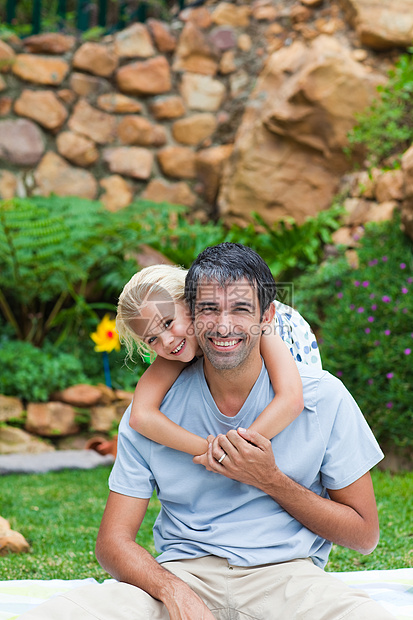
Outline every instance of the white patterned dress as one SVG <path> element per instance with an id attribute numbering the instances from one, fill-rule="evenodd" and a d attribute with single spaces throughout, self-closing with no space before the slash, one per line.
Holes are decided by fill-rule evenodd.
<path id="1" fill-rule="evenodd" d="M 300 313 L 289 306 L 278 301 L 274 301 L 276 312 L 274 320 L 276 328 L 276 332 L 283 340 L 296 361 L 315 366 L 322 369 L 321 357 L 316 338 L 310 326 L 300 314 Z"/>

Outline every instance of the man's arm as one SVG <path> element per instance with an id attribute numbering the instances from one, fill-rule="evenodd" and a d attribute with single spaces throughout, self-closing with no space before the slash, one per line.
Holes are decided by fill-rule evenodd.
<path id="1" fill-rule="evenodd" d="M 377 545 L 379 538 L 379 527 L 377 511 L 371 476 L 368 472 L 352 484 L 340 490 L 328 490 L 331 499 L 323 498 L 297 483 L 279 470 L 276 464 L 270 441 L 254 431 L 239 429 L 237 431 L 229 431 L 227 435 L 219 435 L 209 446 L 207 461 L 195 456 L 194 461 L 205 465 L 207 469 L 258 488 L 270 496 L 292 516 L 310 530 L 329 541 L 358 551 L 363 554 L 371 553 Z M 223 450 L 227 455 L 220 463 L 216 462 L 223 454 Z"/>
<path id="2" fill-rule="evenodd" d="M 163 602 L 168 610 L 171 620 L 192 620 L 196 618 L 207 620 L 213 620 L 213 616 L 200 598 L 180 579 L 165 569 L 142 547 L 135 542 L 136 536 L 146 512 L 149 500 L 130 497 L 113 492 L 110 492 L 97 538 L 96 549 L 96 557 L 103 568 L 116 579 L 136 586 L 145 591 L 154 598 Z"/>

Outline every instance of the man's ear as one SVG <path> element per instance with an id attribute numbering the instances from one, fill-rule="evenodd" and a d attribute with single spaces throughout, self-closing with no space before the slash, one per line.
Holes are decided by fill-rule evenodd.
<path id="1" fill-rule="evenodd" d="M 262 327 L 264 328 L 266 324 L 270 324 L 273 322 L 275 315 L 275 306 L 273 302 L 271 302 L 267 310 L 264 312 L 262 320 Z"/>

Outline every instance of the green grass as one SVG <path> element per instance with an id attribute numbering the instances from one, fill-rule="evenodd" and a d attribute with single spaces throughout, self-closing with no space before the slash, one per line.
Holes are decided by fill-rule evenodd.
<path id="1" fill-rule="evenodd" d="M 108 577 L 98 564 L 94 556 L 95 540 L 108 491 L 107 484 L 109 468 L 104 467 L 93 470 L 56 472 L 38 475 L 12 475 L 0 477 L 0 515 L 9 520 L 12 528 L 21 532 L 31 544 L 31 553 L 19 555 L 10 554 L 0 558 L 0 579 L 70 579 L 92 577 L 100 581 Z M 335 546 L 332 551 L 328 568 L 335 571 L 374 569 L 389 569 L 413 566 L 413 472 L 392 475 L 374 470 L 373 475 L 381 523 L 381 540 L 375 552 L 369 556 L 362 556 L 355 552 Z M 138 536 L 138 542 L 155 554 L 152 539 L 152 525 L 160 506 L 156 500 L 152 498 L 149 510 Z"/>

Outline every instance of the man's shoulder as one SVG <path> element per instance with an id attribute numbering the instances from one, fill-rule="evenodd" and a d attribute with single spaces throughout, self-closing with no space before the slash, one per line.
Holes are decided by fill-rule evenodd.
<path id="1" fill-rule="evenodd" d="M 313 365 L 297 362 L 297 366 L 302 380 L 304 401 L 306 406 L 311 405 L 315 406 L 319 400 L 328 397 L 337 396 L 347 391 L 340 379 L 323 369 L 320 369 Z"/>

